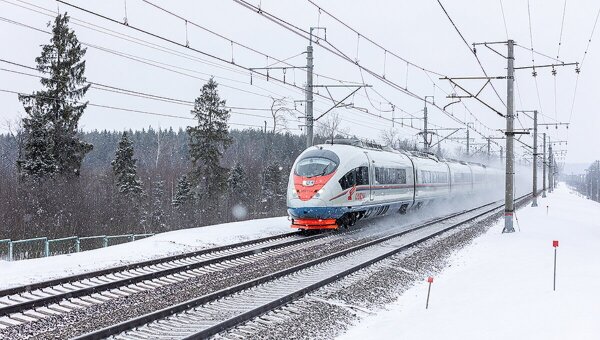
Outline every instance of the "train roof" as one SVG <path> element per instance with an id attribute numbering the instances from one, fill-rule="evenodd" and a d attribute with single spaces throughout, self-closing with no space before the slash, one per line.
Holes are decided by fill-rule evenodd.
<path id="1" fill-rule="evenodd" d="M 333 139 L 327 141 L 323 144 L 332 146 L 335 145 L 345 145 L 364 149 L 389 152 L 398 154 L 402 154 L 406 156 L 432 160 L 438 162 L 445 162 L 485 168 L 490 167 L 482 163 L 470 162 L 449 158 L 443 158 L 429 152 L 418 151 L 398 150 L 394 149 L 389 146 L 385 146 L 371 141 L 367 141 L 356 138 L 343 138 L 341 139 Z"/>

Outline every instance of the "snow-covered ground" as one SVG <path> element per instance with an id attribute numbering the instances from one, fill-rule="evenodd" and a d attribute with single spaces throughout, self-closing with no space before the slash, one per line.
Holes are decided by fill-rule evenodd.
<path id="1" fill-rule="evenodd" d="M 0 260 L 0 289 L 22 285 L 70 275 L 82 273 L 169 255 L 177 254 L 264 237 L 291 232 L 290 223 L 286 217 L 271 218 L 237 222 L 169 232 L 133 242 L 78 253 L 42 258 L 10 262 Z"/>
<path id="2" fill-rule="evenodd" d="M 427 286 L 424 276 L 423 282 L 406 291 L 396 302 L 385 309 L 367 317 L 339 338 L 347 340 L 377 338 L 390 339 L 600 339 L 600 205 L 570 192 L 562 183 L 555 192 L 539 199 L 537 208 L 526 207 L 517 212 L 519 230 L 512 234 L 502 234 L 503 220 L 472 244 L 453 255 L 449 266 L 436 276 L 432 285 L 429 309 L 425 309 Z M 559 240 L 556 291 L 553 291 L 553 240 Z"/>

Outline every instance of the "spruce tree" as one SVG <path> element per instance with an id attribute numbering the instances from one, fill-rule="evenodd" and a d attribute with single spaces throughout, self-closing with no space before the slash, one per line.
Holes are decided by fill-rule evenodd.
<path id="1" fill-rule="evenodd" d="M 211 211 L 219 205 L 219 199 L 225 192 L 227 181 L 227 169 L 220 165 L 223 152 L 231 145 L 232 141 L 229 135 L 227 122 L 230 116 L 229 110 L 225 109 L 225 101 L 220 98 L 217 89 L 218 84 L 212 78 L 202 87 L 200 96 L 196 99 L 193 113 L 198 122 L 196 126 L 187 128 L 189 139 L 189 151 L 193 166 L 190 176 L 193 184 L 198 188 L 198 195 Z"/>
<path id="2" fill-rule="evenodd" d="M 172 201 L 172 205 L 178 209 L 183 209 L 184 207 L 192 202 L 194 197 L 191 183 L 188 179 L 187 175 L 183 175 L 178 181 L 176 188 L 175 196 Z"/>
<path id="3" fill-rule="evenodd" d="M 285 190 L 282 172 L 282 168 L 277 161 L 276 161 L 266 167 L 263 173 L 263 182 L 262 193 L 263 197 L 262 202 L 266 204 L 265 207 L 266 211 L 273 211 L 280 207 L 284 201 L 283 199 Z"/>
<path id="4" fill-rule="evenodd" d="M 126 132 L 124 132 L 116 150 L 115 158 L 111 163 L 115 179 L 116 185 L 120 193 L 123 194 L 132 199 L 139 197 L 142 192 L 142 186 L 141 182 L 137 177 L 137 172 L 136 159 L 133 158 L 134 154 L 133 145 Z"/>
<path id="5" fill-rule="evenodd" d="M 68 26 L 69 18 L 66 14 L 57 16 L 52 27 L 52 37 L 49 44 L 43 46 L 41 55 L 35 59 L 37 64 L 36 68 L 44 75 L 41 80 L 44 90 L 35 91 L 32 95 L 24 95 L 19 97 L 23 104 L 27 115 L 23 120 L 25 139 L 23 153 L 17 163 L 21 175 L 39 178 L 48 177 L 58 174 L 68 177 L 78 176 L 83 158 L 92 149 L 92 145 L 79 139 L 78 132 L 78 123 L 88 103 L 80 102 L 89 88 L 90 84 L 86 84 L 84 56 L 87 50 L 82 47 L 75 34 Z"/>
<path id="6" fill-rule="evenodd" d="M 229 174 L 228 183 L 228 192 L 231 198 L 237 201 L 244 203 L 247 201 L 249 194 L 249 185 L 246 173 L 242 165 L 238 162 L 231 170 Z"/>

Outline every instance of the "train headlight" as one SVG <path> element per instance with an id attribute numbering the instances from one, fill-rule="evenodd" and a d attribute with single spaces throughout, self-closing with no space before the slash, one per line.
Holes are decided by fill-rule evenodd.
<path id="1" fill-rule="evenodd" d="M 294 198 L 298 198 L 298 195 L 297 190 L 292 190 L 292 197 Z"/>

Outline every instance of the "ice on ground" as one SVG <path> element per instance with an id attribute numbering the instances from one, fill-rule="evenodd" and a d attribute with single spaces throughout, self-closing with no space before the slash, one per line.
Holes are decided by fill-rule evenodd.
<path id="1" fill-rule="evenodd" d="M 0 289 L 8 288 L 101 269 L 176 254 L 245 241 L 258 238 L 291 232 L 290 223 L 285 216 L 279 217 L 235 222 L 189 229 L 163 233 L 144 239 L 133 242 L 77 253 L 34 259 L 10 262 L 0 260 Z"/>
<path id="2" fill-rule="evenodd" d="M 338 338 L 346 340 L 378 338 L 387 339 L 600 339 L 600 204 L 577 196 L 562 184 L 545 198 L 538 198 L 538 208 L 528 207 L 517 211 L 518 229 L 514 234 L 502 234 L 503 219 L 471 245 L 455 253 L 450 260 L 450 265 L 433 279 L 429 309 L 425 309 L 427 290 L 426 279 L 404 293 L 395 303 L 373 316 L 369 316 Z M 558 240 L 556 291 L 553 291 L 553 240 Z"/>

